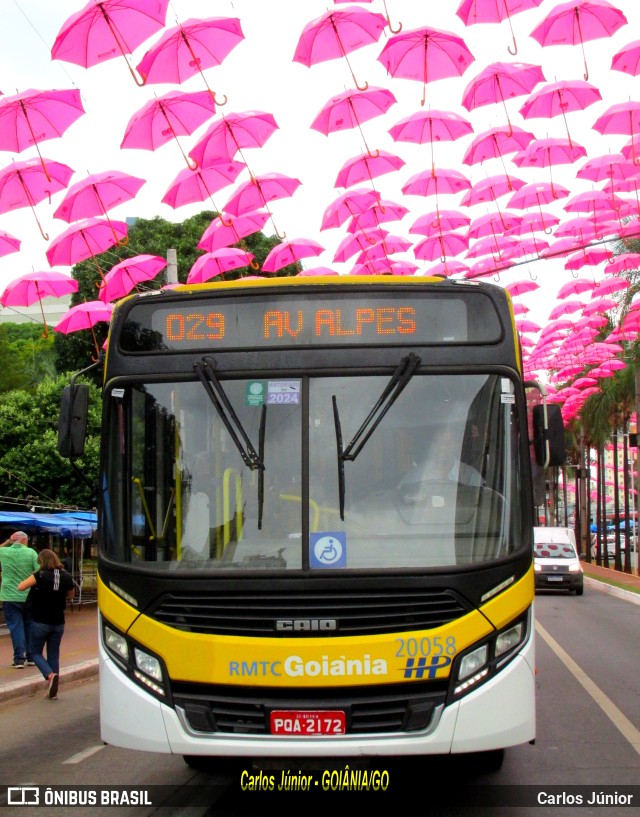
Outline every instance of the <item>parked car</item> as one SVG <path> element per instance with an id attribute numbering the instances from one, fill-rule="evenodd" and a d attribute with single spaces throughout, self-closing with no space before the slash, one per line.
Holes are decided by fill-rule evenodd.
<path id="1" fill-rule="evenodd" d="M 577 551 L 574 532 L 571 528 L 551 527 L 534 527 L 534 559 L 535 585 L 536 589 L 559 589 L 573 592 L 577 595 L 584 595 L 584 574 Z"/>

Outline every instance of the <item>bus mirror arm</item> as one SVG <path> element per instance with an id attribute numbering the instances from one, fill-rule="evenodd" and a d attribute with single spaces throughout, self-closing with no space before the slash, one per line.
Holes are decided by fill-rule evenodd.
<path id="1" fill-rule="evenodd" d="M 338 448 L 339 482 L 341 518 L 344 522 L 345 485 L 344 464 L 345 460 L 354 461 L 362 450 L 388 411 L 395 402 L 412 378 L 421 361 L 420 357 L 411 353 L 402 359 L 377 401 L 346 447 L 342 449 L 342 437 L 339 419 L 336 396 L 332 397 L 334 409 L 334 415 Z"/>
<path id="2" fill-rule="evenodd" d="M 259 468 L 258 479 L 258 529 L 262 530 L 262 525 L 264 502 L 264 452 L 267 408 L 266 404 L 262 404 L 259 432 L 258 459 L 263 466 Z"/>

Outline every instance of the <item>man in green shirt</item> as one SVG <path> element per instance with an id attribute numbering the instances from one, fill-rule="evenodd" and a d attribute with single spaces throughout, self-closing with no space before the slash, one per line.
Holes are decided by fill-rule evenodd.
<path id="1" fill-rule="evenodd" d="M 7 540 L 0 544 L 0 569 L 3 573 L 0 588 L 0 601 L 2 601 L 4 617 L 11 636 L 13 648 L 13 668 L 20 669 L 24 667 L 29 657 L 29 638 L 30 620 L 26 605 L 27 591 L 21 591 L 17 589 L 18 584 L 39 569 L 36 551 L 28 546 L 28 537 L 23 531 L 17 531 Z"/>

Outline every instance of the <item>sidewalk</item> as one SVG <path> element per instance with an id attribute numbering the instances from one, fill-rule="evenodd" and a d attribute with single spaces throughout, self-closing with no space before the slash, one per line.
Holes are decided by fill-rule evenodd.
<path id="1" fill-rule="evenodd" d="M 94 677 L 98 674 L 98 655 L 97 604 L 90 604 L 67 611 L 65 631 L 61 646 L 61 659 L 60 688 L 64 690 L 64 685 L 79 680 Z M 47 685 L 36 667 L 26 667 L 20 670 L 11 669 L 12 656 L 11 639 L 5 627 L 0 629 L 0 703 L 20 697 L 37 695 L 45 693 Z M 596 586 L 601 590 L 622 596 L 640 605 L 640 593 L 634 593 L 606 584 L 601 580 L 607 578 L 625 586 L 640 589 L 640 577 L 583 562 L 586 584 Z"/>
<path id="2" fill-rule="evenodd" d="M 98 671 L 98 657 L 97 605 L 95 603 L 67 609 L 65 620 L 65 630 L 61 645 L 60 656 L 60 691 L 64 692 L 64 685 L 74 681 L 96 676 Z M 7 628 L 3 626 L 0 630 L 0 703 L 16 698 L 25 696 L 44 695 L 47 689 L 47 684 L 36 666 L 17 670 L 10 667 L 13 657 L 11 641 Z"/>

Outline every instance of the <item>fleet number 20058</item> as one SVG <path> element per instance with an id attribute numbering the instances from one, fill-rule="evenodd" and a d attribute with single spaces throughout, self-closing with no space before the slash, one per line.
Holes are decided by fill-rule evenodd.
<path id="1" fill-rule="evenodd" d="M 396 658 L 403 658 L 421 656 L 432 656 L 445 655 L 452 656 L 456 654 L 456 639 L 452 636 L 445 637 L 439 636 L 434 637 L 410 638 L 401 638 L 395 639 L 397 645 Z"/>

